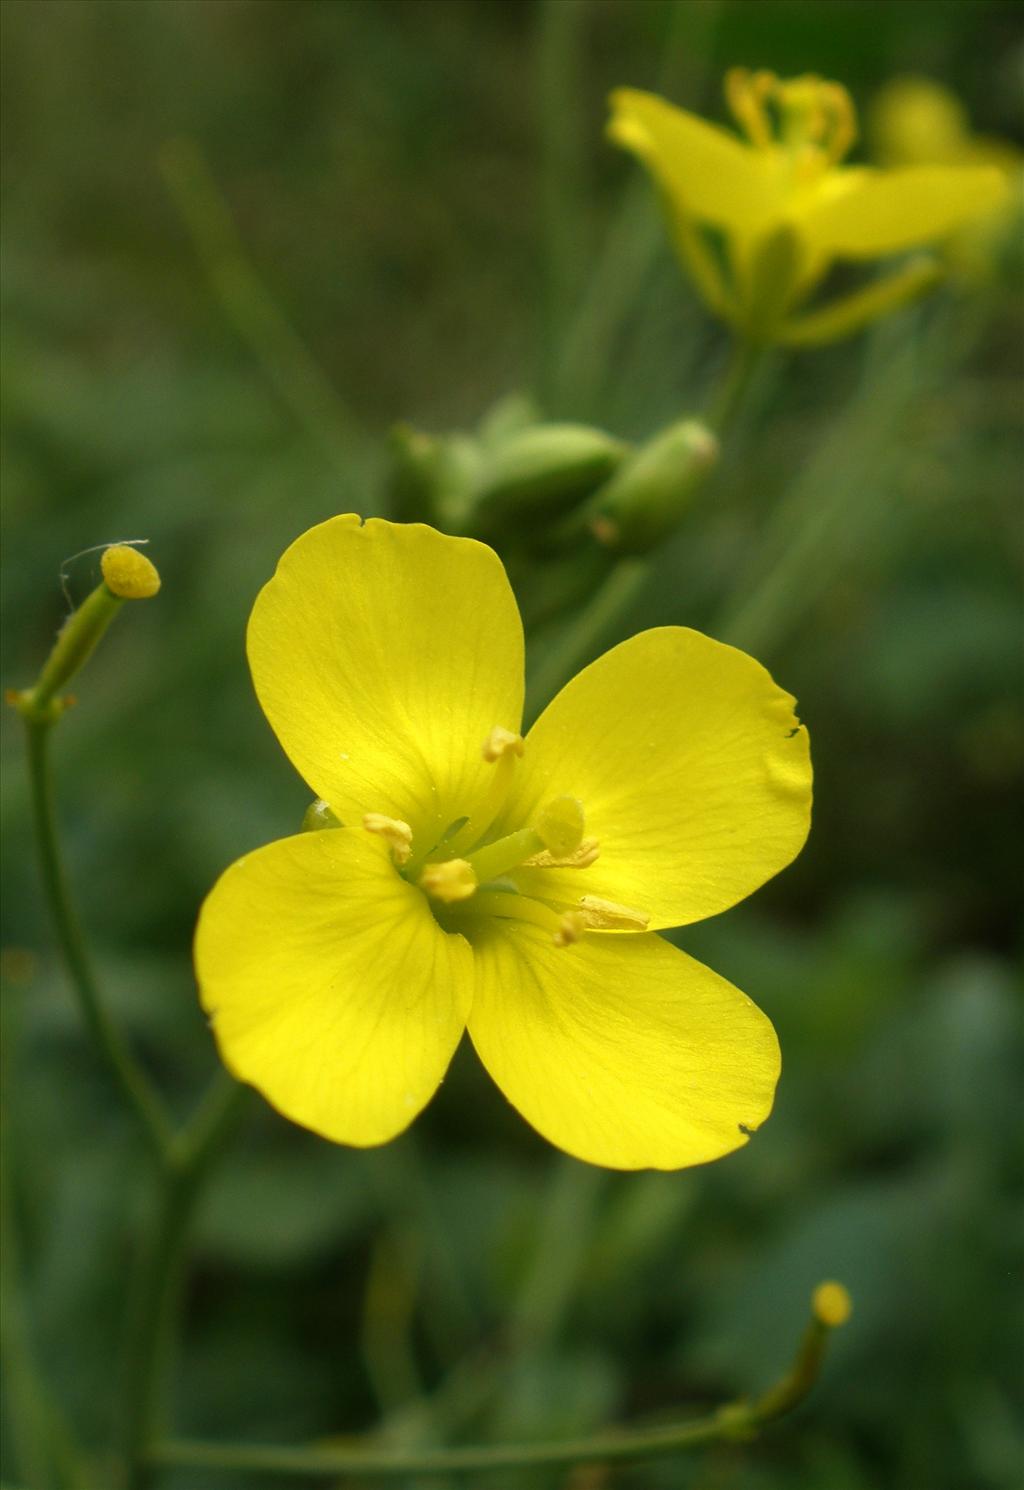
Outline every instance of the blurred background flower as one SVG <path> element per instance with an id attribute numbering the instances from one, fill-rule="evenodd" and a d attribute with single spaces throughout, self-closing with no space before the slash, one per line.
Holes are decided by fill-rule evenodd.
<path id="1" fill-rule="evenodd" d="M 760 1443 L 574 1483 L 829 1490 L 1006 1490 L 1019 1476 L 1016 1178 L 1021 1171 L 1018 878 L 1024 721 L 1019 689 L 1021 280 L 1014 246 L 970 292 L 945 289 L 848 343 L 763 363 L 714 472 L 619 624 L 594 639 L 594 652 L 646 624 L 688 623 L 751 650 L 798 696 L 815 745 L 817 816 L 807 852 L 753 901 L 676 939 L 756 998 L 778 1028 L 785 1061 L 774 1118 L 741 1153 L 703 1171 L 613 1178 L 553 1156 L 461 1056 L 416 1131 L 376 1154 L 342 1151 L 252 1106 L 201 1214 L 174 1413 L 181 1431 L 287 1440 L 356 1428 L 384 1413 L 396 1441 L 425 1432 L 421 1394 L 439 1390 L 431 1432 L 488 1436 L 584 1431 L 615 1413 L 655 1414 L 759 1386 L 774 1374 L 820 1277 L 841 1278 L 857 1299 L 811 1409 Z M 651 90 L 721 122 L 721 76 L 733 65 L 841 79 L 861 111 L 892 77 L 923 74 L 953 92 L 977 133 L 1020 143 L 1021 10 L 1010 0 L 645 0 L 496 4 L 489 0 L 222 0 L 205 6 L 154 0 L 6 0 L 4 24 L 4 683 L 28 683 L 66 609 L 58 571 L 64 558 L 103 540 L 148 536 L 164 589 L 114 632 L 60 732 L 57 760 L 71 865 L 119 1016 L 168 1091 L 192 1094 L 213 1061 L 186 956 L 198 903 L 224 863 L 297 827 L 309 798 L 264 727 L 243 663 L 243 631 L 253 596 L 292 537 L 339 510 L 389 513 L 387 435 L 397 419 L 423 430 L 471 430 L 510 389 L 527 389 L 548 419 L 589 422 L 634 445 L 701 407 L 727 356 L 726 335 L 682 282 L 648 181 L 603 139 L 606 93 L 622 85 Z M 18 720 L 5 720 L 4 972 L 9 1134 L 29 1298 L 42 1355 L 85 1434 L 102 1431 L 124 1273 L 141 1217 L 134 1142 L 84 1041 L 52 950 L 33 867 Z M 526 559 L 512 566 L 540 670 L 558 643 Z M 97 554 L 67 564 L 69 593 L 81 600 L 98 579 Z"/>

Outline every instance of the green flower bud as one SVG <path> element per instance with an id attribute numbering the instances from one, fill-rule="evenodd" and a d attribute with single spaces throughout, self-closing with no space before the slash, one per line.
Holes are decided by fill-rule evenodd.
<path id="1" fill-rule="evenodd" d="M 513 521 L 525 518 L 553 519 L 584 500 L 620 466 L 630 447 L 605 432 L 587 426 L 565 423 L 548 423 L 525 428 L 497 445 L 488 456 L 476 495 L 474 529 L 481 533 L 490 533 Z"/>
<path id="2" fill-rule="evenodd" d="M 399 521 L 425 521 L 455 532 L 463 529 L 470 511 L 483 457 L 476 441 L 465 435 L 433 436 L 401 423 L 391 433 L 392 468 L 389 483 L 392 514 Z"/>
<path id="3" fill-rule="evenodd" d="M 599 542 L 619 553 L 640 554 L 648 552 L 674 530 L 697 489 L 717 461 L 719 448 L 715 435 L 705 426 L 693 419 L 676 423 L 654 437 L 621 466 L 612 479 L 596 493 L 589 507 L 589 526 Z"/>

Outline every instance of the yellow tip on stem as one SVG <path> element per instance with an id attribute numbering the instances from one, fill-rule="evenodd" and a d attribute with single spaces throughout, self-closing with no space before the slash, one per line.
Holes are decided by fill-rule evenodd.
<path id="1" fill-rule="evenodd" d="M 111 593 L 121 599 L 134 600 L 150 598 L 158 592 L 161 586 L 161 580 L 157 569 L 149 559 L 135 548 L 125 545 L 116 545 L 105 549 L 101 559 L 101 569 L 104 582 Z"/>
<path id="2" fill-rule="evenodd" d="M 845 1286 L 838 1282 L 829 1280 L 821 1283 L 816 1287 L 812 1295 L 812 1311 L 819 1323 L 829 1328 L 837 1328 L 845 1324 L 851 1315 L 853 1306 L 851 1297 Z"/>

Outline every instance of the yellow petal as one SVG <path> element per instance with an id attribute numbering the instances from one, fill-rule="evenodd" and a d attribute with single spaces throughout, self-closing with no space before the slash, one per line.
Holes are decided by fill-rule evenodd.
<path id="1" fill-rule="evenodd" d="M 715 1159 L 741 1146 L 770 1112 L 780 1066 L 778 1043 L 770 1022 L 744 994 L 656 935 L 587 935 L 571 946 L 556 946 L 549 933 L 525 922 L 501 921 L 474 938 L 477 985 L 468 1029 L 482 1061 L 513 1105 L 545 1138 L 579 1159 L 619 1169 L 674 1169 Z"/>
<path id="2" fill-rule="evenodd" d="M 463 938 L 442 932 L 420 892 L 396 874 L 385 841 L 360 829 L 339 829 L 282 839 L 240 859 L 223 874 L 203 905 L 196 936 L 195 959 L 203 1006 L 209 1015 L 223 1061 L 236 1077 L 255 1086 L 284 1115 L 331 1140 L 359 1146 L 381 1144 L 401 1132 L 427 1103 L 440 1082 L 460 1038 L 471 999 L 473 954 Z"/>
<path id="3" fill-rule="evenodd" d="M 612 116 L 608 126 L 611 139 L 638 156 L 667 193 L 672 204 L 689 215 L 723 227 L 749 228 L 771 216 L 779 207 L 779 189 L 767 158 L 724 130 L 649 93 L 624 87 L 611 93 Z"/>
<path id="4" fill-rule="evenodd" d="M 833 174 L 843 189 L 823 192 L 802 218 L 800 227 L 814 246 L 823 252 L 851 257 L 870 257 L 898 252 L 935 241 L 999 205 L 1007 191 L 1004 174 L 997 167 L 920 166 L 882 172 L 861 168 Z"/>
<path id="5" fill-rule="evenodd" d="M 285 751 L 316 794 L 345 822 L 359 822 L 365 812 L 379 813 L 411 824 L 416 852 L 425 836 L 471 810 L 495 769 L 483 760 L 481 746 L 495 726 L 518 732 L 522 700 L 522 630 L 516 605 L 501 563 L 492 550 L 475 541 L 443 535 L 430 528 L 343 515 L 310 530 L 292 544 L 257 599 L 248 629 L 248 654 L 258 698 Z"/>
<path id="6" fill-rule="evenodd" d="M 566 686 L 529 732 L 508 823 L 531 822 L 540 804 L 561 793 L 579 798 L 586 815 L 586 833 L 600 842 L 600 857 L 586 870 L 522 869 L 516 875 L 526 893 L 570 902 L 585 894 L 624 904 L 650 917 L 651 929 L 686 924 L 724 910 L 745 897 L 795 858 L 810 827 L 811 773 L 807 735 L 794 716 L 794 701 L 752 657 L 686 628 L 666 627 L 640 633 L 605 654 Z"/>

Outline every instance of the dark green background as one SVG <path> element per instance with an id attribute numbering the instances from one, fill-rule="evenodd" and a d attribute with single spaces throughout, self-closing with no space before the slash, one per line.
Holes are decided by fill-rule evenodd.
<path id="1" fill-rule="evenodd" d="M 775 1116 L 745 1151 L 708 1169 L 671 1175 L 609 1176 L 560 1159 L 517 1118 L 466 1051 L 410 1136 L 367 1155 L 330 1147 L 252 1101 L 199 1219 L 173 1418 L 180 1433 L 290 1441 L 355 1431 L 388 1414 L 396 1440 L 428 1433 L 409 1400 L 446 1380 L 436 1433 L 458 1440 L 582 1432 L 615 1417 L 667 1414 L 765 1385 L 786 1361 L 819 1277 L 843 1278 L 857 1302 L 811 1405 L 761 1440 L 668 1465 L 551 1476 L 551 1485 L 835 1490 L 1006 1490 L 1021 1480 L 1020 1381 L 1020 1002 L 1013 969 L 1020 870 L 1021 286 L 1013 255 L 984 286 L 950 285 L 932 302 L 852 342 L 767 367 L 713 484 L 659 560 L 655 580 L 617 634 L 654 622 L 694 623 L 750 647 L 800 699 L 818 771 L 815 831 L 799 863 L 745 906 L 678 939 L 750 993 L 777 1023 L 786 1062 Z M 293 830 L 308 800 L 256 708 L 245 667 L 242 630 L 255 593 L 292 537 L 335 511 L 385 512 L 386 431 L 400 417 L 434 430 L 471 426 L 501 394 L 530 388 L 553 416 L 588 417 L 633 439 L 705 401 L 727 349 L 676 270 L 640 171 L 602 141 L 605 92 L 619 82 L 655 88 L 719 118 L 721 71 L 735 63 L 841 78 L 861 105 L 895 72 L 925 72 L 959 90 L 980 130 L 1019 139 L 1020 9 L 984 0 L 557 1 L 550 6 L 481 0 L 5 0 L 4 25 L 4 683 L 30 682 L 65 611 L 58 571 L 77 601 L 97 582 L 97 556 L 66 557 L 105 540 L 148 536 L 164 592 L 117 623 L 55 740 L 67 851 L 113 1004 L 153 1071 L 184 1111 L 214 1065 L 187 954 L 198 903 L 218 872 L 242 851 Z M 19 728 L 9 717 L 4 741 L 6 1074 L 14 1213 L 23 1238 L 31 1319 L 42 1355 L 85 1441 L 103 1442 L 133 1240 L 150 1199 L 134 1137 L 85 1041 L 54 954 L 35 876 Z M 219 199 L 182 191 L 187 141 L 201 149 L 245 253 L 210 274 L 182 217 L 222 244 Z M 166 1477 L 182 1490 L 236 1482 L 202 1475 Z M 537 1472 L 493 1484 L 547 1485 Z"/>

